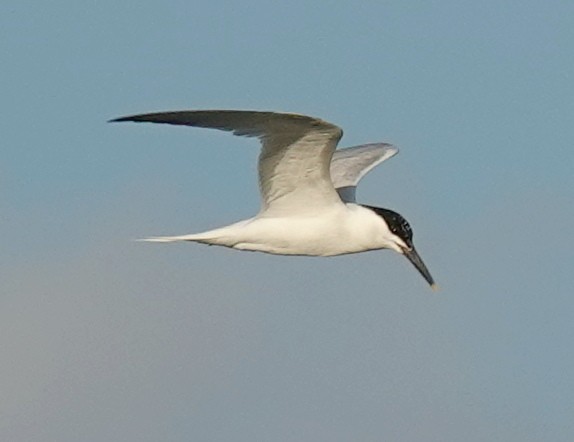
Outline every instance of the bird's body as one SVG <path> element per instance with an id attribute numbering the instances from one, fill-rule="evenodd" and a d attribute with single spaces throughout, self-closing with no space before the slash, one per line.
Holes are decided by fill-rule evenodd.
<path id="1" fill-rule="evenodd" d="M 405 255 L 434 288 L 434 281 L 413 246 L 410 226 L 402 216 L 390 210 L 361 205 L 355 202 L 355 189 L 360 179 L 374 167 L 397 153 L 397 149 L 386 143 L 371 144 L 335 150 L 342 133 L 340 128 L 322 120 L 302 115 L 268 112 L 223 110 L 225 111 L 183 111 L 146 114 L 123 117 L 112 121 L 152 122 L 212 128 L 230 131 L 237 135 L 257 137 L 261 140 L 262 148 L 259 158 L 259 183 L 262 199 L 261 210 L 255 217 L 223 227 L 200 233 L 186 235 L 149 238 L 145 241 L 163 242 L 190 241 L 244 250 L 286 255 L 331 256 L 388 248 Z"/>
<path id="2" fill-rule="evenodd" d="M 308 214 L 276 217 L 263 214 L 220 228 L 200 233 L 180 236 L 150 238 L 146 241 L 161 242 L 190 241 L 225 246 L 241 250 L 257 251 L 285 255 L 332 256 L 391 247 L 384 239 L 390 233 L 386 224 L 372 211 L 362 206 L 351 203 L 345 203 Z"/>

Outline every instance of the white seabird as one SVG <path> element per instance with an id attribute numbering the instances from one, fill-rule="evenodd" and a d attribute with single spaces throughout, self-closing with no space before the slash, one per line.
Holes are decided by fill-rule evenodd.
<path id="1" fill-rule="evenodd" d="M 436 288 L 433 278 L 414 247 L 410 225 L 401 215 L 391 210 L 358 204 L 355 200 L 355 189 L 361 178 L 373 168 L 398 152 L 394 146 L 384 143 L 371 144 L 335 150 L 342 135 L 341 128 L 320 119 L 298 114 L 272 112 L 225 110 L 195 110 L 141 114 L 118 118 L 110 121 L 150 122 L 218 129 L 232 132 L 236 135 L 259 138 L 262 144 L 258 162 L 259 182 L 262 202 L 260 212 L 253 217 L 230 225 L 200 233 L 149 238 L 145 241 L 162 242 L 189 241 L 244 250 L 286 255 L 331 256 L 381 249 L 391 249 L 407 257 L 431 286 Z"/>

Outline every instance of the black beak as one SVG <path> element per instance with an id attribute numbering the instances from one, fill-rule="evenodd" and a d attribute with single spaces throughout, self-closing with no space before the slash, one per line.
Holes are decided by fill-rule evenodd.
<path id="1" fill-rule="evenodd" d="M 411 244 L 411 248 L 403 248 L 403 253 L 416 268 L 429 284 L 433 290 L 437 290 L 438 286 L 435 284 L 434 280 L 431 275 L 415 248 Z"/>

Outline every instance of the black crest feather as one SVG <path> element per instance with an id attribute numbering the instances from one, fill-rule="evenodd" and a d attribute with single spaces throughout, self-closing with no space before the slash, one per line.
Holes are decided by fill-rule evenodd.
<path id="1" fill-rule="evenodd" d="M 363 206 L 373 211 L 384 219 L 388 225 L 391 232 L 401 238 L 407 245 L 411 245 L 412 243 L 413 232 L 409 224 L 403 216 L 398 213 L 388 209 L 380 208 L 369 206 Z"/>

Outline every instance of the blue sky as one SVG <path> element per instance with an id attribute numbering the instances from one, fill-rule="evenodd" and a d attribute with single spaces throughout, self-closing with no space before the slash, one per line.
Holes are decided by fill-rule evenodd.
<path id="1" fill-rule="evenodd" d="M 62 2 L 21 1 L 0 5 L 1 98 L 0 199 L 2 229 L 0 319 L 0 436 L 1 440 L 52 441 L 325 440 L 334 441 L 571 441 L 574 436 L 573 274 L 574 244 L 573 138 L 574 4 L 566 1 L 455 1 L 275 2 L 264 1 Z M 412 224 L 418 249 L 443 290 L 434 294 L 406 260 L 388 251 L 326 259 L 279 257 L 190 244 L 162 245 L 136 243 L 131 239 L 153 235 L 190 233 L 248 217 L 258 209 L 255 173 L 257 143 L 213 131 L 148 125 L 106 124 L 110 118 L 138 112 L 203 108 L 282 110 L 319 116 L 344 128 L 343 146 L 379 141 L 396 143 L 402 152 L 369 175 L 360 186 L 358 200 L 400 211 Z"/>

